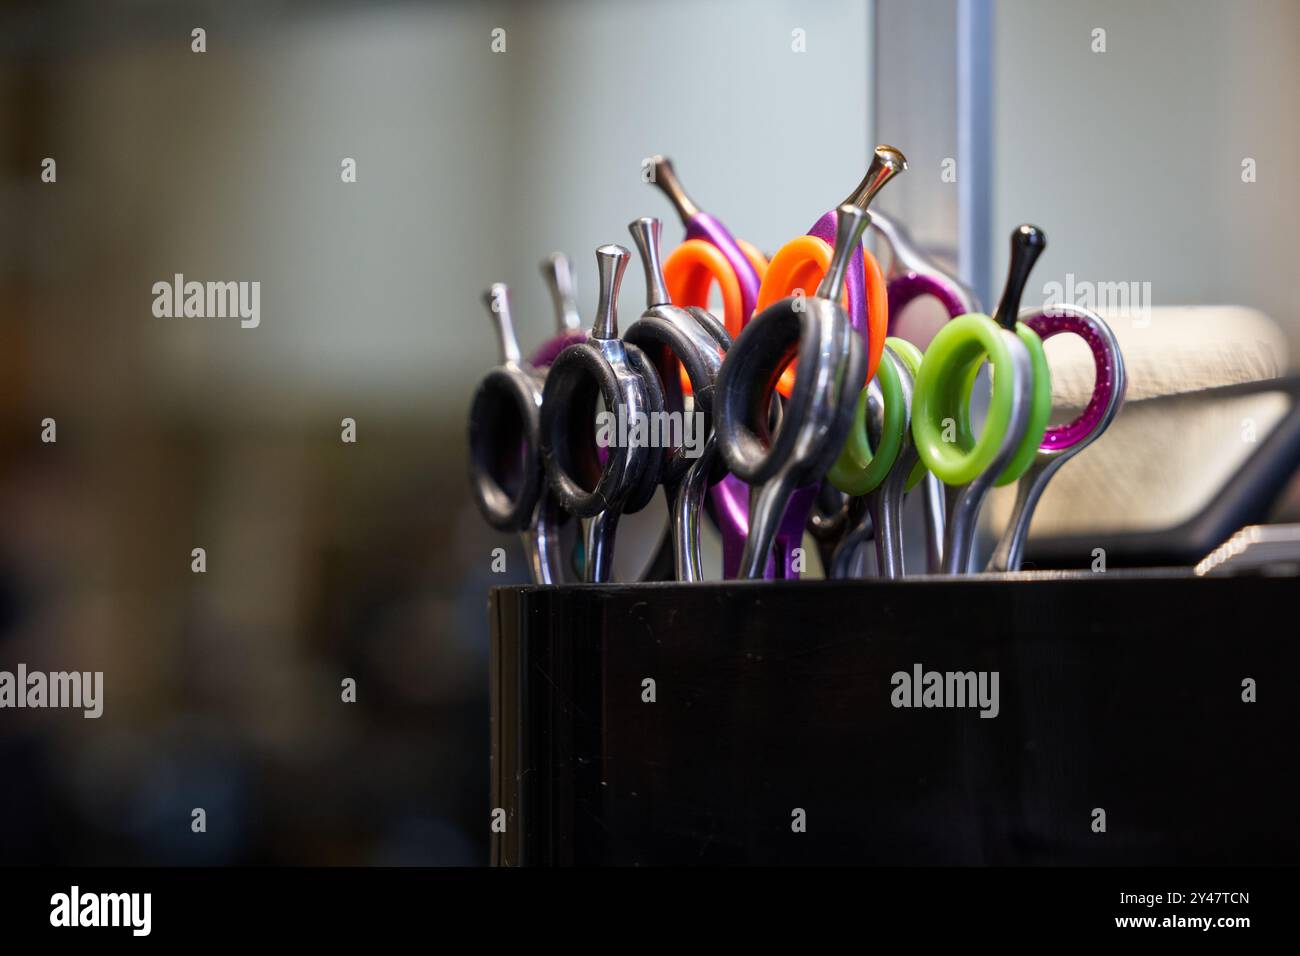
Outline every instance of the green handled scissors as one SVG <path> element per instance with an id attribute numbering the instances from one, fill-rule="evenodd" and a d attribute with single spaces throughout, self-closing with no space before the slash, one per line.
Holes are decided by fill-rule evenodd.
<path id="1" fill-rule="evenodd" d="M 944 530 L 940 569 L 949 574 L 968 573 L 980 509 L 989 488 L 1015 482 L 1033 463 L 1051 416 L 1051 380 L 1040 337 L 1027 325 L 1016 320 L 1019 305 L 1030 271 L 1047 244 L 1044 233 L 1032 225 L 1021 225 L 1011 235 L 1011 257 L 1006 286 L 994 316 L 973 313 L 952 318 L 931 341 L 916 376 L 912 414 L 912 436 L 922 463 L 945 484 Z M 977 439 L 970 424 L 970 399 L 980 368 L 987 361 L 991 368 L 991 394 L 984 429 Z"/>
<path id="2" fill-rule="evenodd" d="M 874 536 L 879 576 L 890 579 L 903 576 L 902 506 L 905 494 L 925 472 L 914 470 L 919 461 L 911 436 L 910 417 L 913 398 L 914 374 L 922 359 L 920 351 L 908 341 L 892 337 L 886 339 L 882 360 L 872 381 L 860 393 L 849 435 L 841 454 L 828 473 L 829 482 L 839 491 L 852 496 L 862 496 L 863 509 L 850 505 L 850 514 L 855 523 L 840 540 L 832 554 L 828 576 L 840 578 L 857 576 L 860 544 Z"/>

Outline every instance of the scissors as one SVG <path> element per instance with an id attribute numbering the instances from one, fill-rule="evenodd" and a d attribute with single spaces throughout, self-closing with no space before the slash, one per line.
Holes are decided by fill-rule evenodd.
<path id="1" fill-rule="evenodd" d="M 686 231 L 686 242 L 674 254 L 665 268 L 667 288 L 676 293 L 672 300 L 678 304 L 708 308 L 710 285 L 718 281 L 724 300 L 724 321 L 733 339 L 755 310 L 765 259 L 751 244 L 737 240 L 719 220 L 701 209 L 687 194 L 677 177 L 671 161 L 663 156 L 655 156 L 652 161 L 653 182 L 668 198 L 681 219 Z"/>
<path id="2" fill-rule="evenodd" d="M 782 298 L 755 315 L 725 355 L 713 406 L 720 454 L 732 472 L 751 486 L 750 525 L 738 572 L 742 578 L 763 576 L 781 520 L 795 491 L 818 483 L 840 453 L 867 365 L 864 344 L 840 301 L 848 265 L 860 243 L 869 215 L 855 205 L 840 206 L 834 253 L 815 296 Z M 800 360 L 791 394 L 781 410 L 781 426 L 773 433 L 769 420 L 777 383 L 783 370 L 797 354 Z M 800 530 L 806 520 L 806 509 L 799 517 Z"/>
<path id="3" fill-rule="evenodd" d="M 1020 322 L 1029 327 L 1044 341 L 1058 334 L 1071 333 L 1082 337 L 1092 352 L 1095 369 L 1094 389 L 1089 401 L 1079 416 L 1067 424 L 1047 429 L 1030 466 L 1018 481 L 1016 501 L 1010 522 L 986 566 L 989 571 L 1014 571 L 1020 569 L 1026 539 L 1035 508 L 1048 482 L 1063 464 L 1098 438 L 1110 425 L 1122 405 L 1126 389 L 1126 371 L 1118 343 L 1111 329 L 1095 312 L 1064 303 L 1046 310 L 1027 309 L 1020 313 Z"/>
<path id="4" fill-rule="evenodd" d="M 492 528 L 521 534 L 533 581 L 538 584 L 559 583 L 563 577 L 563 562 L 559 559 L 558 526 L 565 515 L 546 487 L 539 440 L 539 424 L 543 393 L 543 374 L 531 365 L 523 362 L 511 319 L 508 287 L 497 282 L 482 296 L 496 327 L 501 363 L 482 380 L 472 397 L 469 417 L 470 483 L 479 509 Z"/>
<path id="5" fill-rule="evenodd" d="M 796 291 L 814 287 L 831 260 L 827 240 L 834 239 L 836 224 L 834 212 L 828 212 L 814 225 L 809 237 L 787 245 L 769 265 L 749 244 L 736 240 L 722 223 L 702 212 L 686 194 L 667 159 L 656 157 L 655 181 L 674 204 L 687 227 L 688 240 L 676 249 L 665 266 L 666 282 L 674 303 L 707 306 L 710 287 L 716 283 L 722 293 L 726 326 L 735 337 L 748 321 L 752 307 L 747 293 L 754 275 L 761 277 L 756 304 L 761 310 Z M 869 354 L 867 377 L 874 375 L 883 347 L 888 309 L 886 288 L 877 262 L 859 245 L 859 252 L 848 263 L 847 302 L 854 326 L 863 335 Z M 713 501 L 723 539 L 724 577 L 737 576 L 749 525 L 745 488 L 735 476 L 728 476 L 714 490 Z M 907 167 L 905 157 L 892 146 L 877 146 L 866 174 L 847 200 L 865 210 L 885 183 Z M 805 519 L 812 506 L 812 492 L 798 492 L 776 538 L 785 576 L 797 576 L 793 554 L 802 542 Z M 777 386 L 780 395 L 789 396 L 796 372 L 793 366 L 785 370 Z M 775 575 L 776 560 L 765 569 L 765 576 Z M 773 264 L 780 265 L 776 273 L 770 272 Z"/>
<path id="6" fill-rule="evenodd" d="M 532 355 L 530 363 L 535 369 L 543 369 L 549 366 L 563 349 L 569 345 L 586 340 L 586 332 L 581 326 L 581 318 L 577 307 L 573 273 L 569 260 L 563 253 L 554 252 L 540 263 L 540 270 L 553 302 L 556 320 L 556 333 L 542 344 Z"/>
<path id="7" fill-rule="evenodd" d="M 873 213 L 873 228 L 881 235 L 889 252 L 889 265 L 886 272 L 890 333 L 895 334 L 894 326 L 906 307 L 918 298 L 930 296 L 938 300 L 950 318 L 984 311 L 973 291 L 935 264 L 917 245 L 907 230 L 883 213 Z M 924 480 L 926 543 L 928 569 L 933 573 L 940 571 L 945 518 L 943 483 L 918 461 L 909 488 L 919 480 Z M 916 368 L 911 369 L 915 378 Z"/>
<path id="8" fill-rule="evenodd" d="M 718 469 L 716 450 L 709 452 L 703 446 L 711 431 L 715 387 L 724 354 L 733 342 L 721 323 L 707 311 L 695 308 L 687 309 L 672 305 L 665 285 L 660 255 L 661 221 L 647 216 L 628 224 L 641 258 L 646 278 L 647 308 L 622 336 L 624 342 L 640 349 L 655 368 L 664 386 L 663 409 L 670 415 L 681 416 L 684 439 L 687 425 L 685 402 L 678 372 L 679 367 L 692 389 L 695 421 L 699 421 L 700 459 L 708 455 L 710 462 L 695 471 L 691 481 L 686 480 L 697 459 L 691 457 L 685 443 L 666 450 L 661 475 L 668 497 L 673 531 L 673 547 L 678 578 L 699 581 L 698 532 L 699 513 L 705 491 L 726 473 Z M 679 498 L 689 493 L 691 500 L 684 503 Z"/>
<path id="9" fill-rule="evenodd" d="M 928 347 L 915 380 L 912 419 L 913 439 L 923 464 L 944 482 L 945 526 L 940 568 L 948 574 L 968 573 L 980 508 L 989 488 L 1017 480 L 1029 467 L 1045 432 L 1051 409 L 1050 377 L 1038 335 L 1015 318 L 1030 271 L 1047 243 L 1042 231 L 1027 225 L 1016 228 L 1011 237 L 1011 258 L 1004 293 L 993 318 L 976 313 L 957 316 L 943 326 Z M 979 370 L 986 359 L 992 367 L 990 401 L 984 430 L 977 440 L 971 433 L 969 403 Z"/>
<path id="10" fill-rule="evenodd" d="M 752 315 L 767 262 L 753 245 L 737 239 L 723 223 L 704 211 L 688 196 L 668 158 L 656 155 L 653 160 L 654 184 L 667 196 L 686 228 L 686 240 L 674 250 L 664 265 L 664 281 L 671 302 L 689 310 L 709 315 L 710 293 L 715 284 L 720 291 L 723 304 L 722 326 L 733 341 Z M 728 474 L 709 491 L 712 515 L 723 539 L 723 577 L 735 578 L 748 529 L 748 488 L 737 478 Z M 692 387 L 684 369 L 681 376 L 687 395 Z"/>
<path id="11" fill-rule="evenodd" d="M 790 244 L 780 262 L 782 273 L 765 294 L 762 287 L 771 281 L 766 274 L 777 262 L 764 263 L 751 245 L 735 239 L 718 220 L 700 211 L 684 192 L 668 160 L 656 156 L 655 181 L 673 202 L 687 227 L 687 241 L 671 255 L 665 267 L 669 290 L 677 303 L 707 306 L 710 287 L 716 282 L 723 295 L 725 323 L 734 338 L 755 309 L 762 309 L 798 288 L 814 288 L 830 257 L 817 251 L 821 247 Z M 888 293 L 877 263 L 867 250 L 860 250 L 850 262 L 845 282 L 848 308 L 853 325 L 868 343 L 868 379 L 873 373 L 882 353 L 888 312 Z M 906 159 L 894 146 L 877 145 L 865 176 L 844 202 L 866 210 L 885 183 L 907 168 Z M 836 215 L 834 209 L 822 215 L 807 234 L 828 244 L 836 237 Z M 778 388 L 782 395 L 789 395 L 795 373 L 788 369 Z M 751 286 L 757 290 L 754 298 L 748 297 Z"/>
<path id="12" fill-rule="evenodd" d="M 863 338 L 868 358 L 864 383 L 874 376 L 883 354 L 889 311 L 887 291 L 880 268 L 874 257 L 860 245 L 849 262 L 845 283 L 847 308 L 851 323 Z M 895 147 L 883 144 L 875 148 L 866 174 L 841 205 L 852 205 L 865 211 L 883 186 L 908 167 L 905 156 Z M 768 280 L 774 289 L 798 288 L 797 282 L 825 267 L 815 245 L 801 243 L 797 240 L 782 249 L 769 265 L 769 272 L 778 267 L 786 272 L 778 279 Z M 836 236 L 836 216 L 833 210 L 822 215 L 808 232 L 807 236 L 828 243 Z M 761 290 L 758 308 L 765 307 Z"/>
<path id="13" fill-rule="evenodd" d="M 829 577 L 855 577 L 859 547 L 869 536 L 875 539 L 878 574 L 893 580 L 903 575 L 902 508 L 905 494 L 915 482 L 912 471 L 919 458 L 911 439 L 910 413 L 913 397 L 913 369 L 919 366 L 920 352 L 912 344 L 897 338 L 888 339 L 877 376 L 861 391 L 845 446 L 827 475 L 829 482 L 845 494 L 862 497 L 857 520 L 837 545 L 827 571 Z"/>
<path id="14" fill-rule="evenodd" d="M 554 359 L 544 385 L 539 427 L 541 451 L 552 490 L 562 508 L 586 520 L 584 578 L 589 584 L 611 580 L 614 540 L 620 515 L 641 510 L 652 500 L 657 490 L 663 457 L 661 451 L 646 444 L 616 440 L 601 448 L 593 425 L 600 400 L 608 412 L 634 423 L 640 416 L 650 422 L 663 411 L 663 387 L 649 359 L 637 347 L 625 344 L 618 336 L 617 297 L 630 254 L 624 247 L 610 244 L 596 249 L 600 285 L 598 305 L 590 336 L 568 346 Z"/>
<path id="15" fill-rule="evenodd" d="M 849 258 L 841 299 L 852 326 L 862 339 L 867 362 L 865 376 L 869 381 L 875 374 L 884 345 L 888 306 L 885 283 L 876 259 L 859 244 Z M 814 288 L 828 271 L 833 249 L 823 237 L 827 221 L 831 223 L 829 238 L 834 238 L 834 214 L 828 213 L 814 225 L 812 233 L 786 243 L 770 261 L 759 292 L 758 306 L 762 310 L 788 297 L 802 297 L 806 289 Z M 776 536 L 777 552 L 784 557 L 786 576 L 794 576 L 790 557 L 800 544 L 810 515 L 814 515 L 812 526 L 814 536 L 822 546 L 833 531 L 814 506 L 818 492 L 815 485 L 793 492 Z M 845 203 L 864 211 L 882 187 L 907 166 L 902 154 L 891 146 L 876 147 L 867 173 Z M 776 388 L 781 395 L 790 395 L 797 373 L 797 362 L 792 362 L 782 373 Z"/>

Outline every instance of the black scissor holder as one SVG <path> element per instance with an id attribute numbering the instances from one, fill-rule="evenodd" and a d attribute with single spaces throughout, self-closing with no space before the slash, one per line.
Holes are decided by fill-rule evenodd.
<path id="1" fill-rule="evenodd" d="M 492 835 L 496 864 L 1240 864 L 1300 862 L 1300 647 L 1293 623 L 1300 582 L 1295 576 L 1196 578 L 1188 573 L 1108 571 L 878 581 L 631 585 L 497 588 L 491 593 L 492 807 L 504 809 L 504 831 Z M 918 665 L 937 672 L 998 671 L 998 717 L 981 719 L 978 708 L 896 708 L 890 676 Z M 1256 681 L 1254 702 L 1242 701 L 1246 679 Z"/>

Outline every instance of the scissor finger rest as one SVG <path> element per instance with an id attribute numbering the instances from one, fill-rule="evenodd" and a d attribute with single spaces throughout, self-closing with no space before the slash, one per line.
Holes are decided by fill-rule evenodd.
<path id="1" fill-rule="evenodd" d="M 720 451 L 732 473 L 756 488 L 751 494 L 749 532 L 740 567 L 741 577 L 757 577 L 763 573 L 777 528 L 794 489 L 817 483 L 838 455 L 851 419 L 853 405 L 865 368 L 864 346 L 839 302 L 846 267 L 866 226 L 866 214 L 851 205 L 842 207 L 834 260 L 815 296 L 779 301 L 755 316 L 729 350 L 723 364 L 715 400 L 715 419 Z M 800 361 L 795 381 L 775 435 L 768 424 L 772 398 L 783 370 L 797 355 Z M 808 502 L 799 518 L 799 528 L 805 523 Z"/>
<path id="2" fill-rule="evenodd" d="M 622 436 L 623 424 L 647 419 L 662 406 L 662 386 L 647 380 L 655 373 L 647 358 L 618 339 L 616 297 L 629 256 L 625 248 L 611 245 L 596 250 L 600 277 L 600 298 L 590 339 L 567 347 L 553 362 L 544 387 L 540 423 L 541 448 L 551 486 L 561 505 L 579 517 L 589 518 L 584 575 L 587 581 L 608 581 L 611 569 L 613 540 L 619 515 L 647 504 L 656 488 L 662 456 L 660 450 Z M 607 416 L 607 441 L 601 443 L 597 423 L 598 402 L 603 401 Z"/>

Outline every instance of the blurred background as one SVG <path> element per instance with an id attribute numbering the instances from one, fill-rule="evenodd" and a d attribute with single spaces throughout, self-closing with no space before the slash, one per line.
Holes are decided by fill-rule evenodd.
<path id="1" fill-rule="evenodd" d="M 1260 310 L 1278 326 L 1280 369 L 1300 350 L 1300 317 L 1291 290 L 1300 189 L 1287 164 L 1300 150 L 1294 95 L 1300 87 L 1300 6 L 1288 0 L 1096 2 L 622 0 L 616 3 L 210 2 L 54 0 L 0 6 L 0 666 L 105 672 L 104 717 L 86 721 L 75 711 L 0 710 L 0 863 L 485 864 L 489 832 L 487 588 L 526 580 L 516 540 L 490 531 L 470 503 L 464 471 L 467 395 L 497 356 L 479 294 L 491 281 L 509 281 L 525 352 L 553 329 L 538 262 L 555 249 L 574 259 L 583 316 L 595 305 L 592 252 L 641 214 L 664 217 L 666 246 L 681 238 L 666 202 L 640 180 L 643 159 L 666 153 L 698 202 L 768 253 L 804 230 L 856 184 L 875 141 L 899 144 L 913 168 L 881 202 L 989 299 L 1005 264 L 1005 235 L 1022 219 L 1043 223 L 1052 239 L 1037 278 L 1150 281 L 1156 304 L 1236 304 Z M 179 273 L 196 280 L 261 281 L 261 323 L 154 317 L 152 285 Z M 634 269 L 622 295 L 624 314 L 640 312 L 642 285 Z M 508 548 L 507 574 L 491 573 L 490 551 Z M 1241 182 L 1241 158 L 1257 160 L 1258 182 Z M 194 807 L 207 810 L 207 834 L 190 832 Z M 357 680 L 357 703 L 339 701 L 344 678 Z M 57 444 L 40 441 L 44 418 L 57 421 Z M 194 547 L 206 549 L 207 573 L 190 571 Z M 342 418 L 356 420 L 356 443 L 340 441 Z M 939 177 L 947 157 L 958 159 L 957 184 Z M 1106 29 L 1106 53 L 1089 49 L 1093 28 Z M 193 28 L 206 30 L 206 53 L 191 52 Z M 57 181 L 41 182 L 43 159 L 56 160 Z M 358 181 L 340 181 L 348 157 Z"/>

